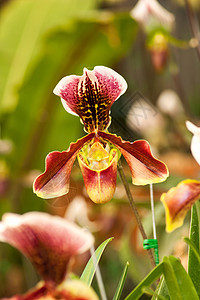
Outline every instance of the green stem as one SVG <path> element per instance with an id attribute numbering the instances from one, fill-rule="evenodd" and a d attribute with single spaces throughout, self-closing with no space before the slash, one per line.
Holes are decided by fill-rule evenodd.
<path id="1" fill-rule="evenodd" d="M 185 0 L 186 9 L 190 25 L 191 29 L 191 31 L 194 37 L 198 42 L 198 44 L 196 48 L 196 51 L 199 58 L 200 60 L 200 32 L 198 22 L 196 16 L 195 16 L 190 3 L 188 0 Z"/>
<path id="2" fill-rule="evenodd" d="M 121 162 L 121 160 L 119 160 L 118 165 L 118 170 L 120 177 L 125 189 L 129 202 L 135 216 L 138 226 L 139 229 L 142 236 L 143 240 L 147 239 L 147 236 L 141 221 L 138 211 L 136 207 L 135 201 L 134 201 L 130 190 L 129 185 L 126 179 Z M 147 252 L 149 256 L 150 260 L 151 263 L 153 268 L 156 266 L 154 257 L 152 249 L 147 249 Z"/>

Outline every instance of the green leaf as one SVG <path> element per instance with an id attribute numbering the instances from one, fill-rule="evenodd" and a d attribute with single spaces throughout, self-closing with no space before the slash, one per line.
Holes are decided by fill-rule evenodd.
<path id="1" fill-rule="evenodd" d="M 126 264 L 120 280 L 116 290 L 115 294 L 113 298 L 113 300 L 119 300 L 123 289 L 124 285 L 128 270 L 129 264 L 129 262 L 126 263 Z"/>
<path id="2" fill-rule="evenodd" d="M 90 286 L 92 282 L 93 278 L 95 274 L 96 268 L 102 255 L 104 250 L 108 243 L 112 241 L 113 238 L 108 238 L 110 239 L 105 240 L 96 250 L 95 252 L 90 259 L 87 264 L 80 278 L 82 280 L 88 285 Z"/>
<path id="3" fill-rule="evenodd" d="M 200 213 L 200 201 L 198 201 L 193 205 L 192 210 L 191 216 L 190 235 L 190 243 L 188 261 L 188 273 L 195 287 L 199 297 L 200 299 L 200 286 L 199 282 L 200 266 L 199 256 L 200 250 L 200 217 L 199 219 Z"/>
<path id="4" fill-rule="evenodd" d="M 164 265 L 163 270 L 165 271 L 163 272 L 167 287 L 168 287 L 169 294 L 171 298 L 171 300 L 182 300 L 181 296 L 181 292 L 179 286 L 177 282 L 176 276 L 174 272 L 173 268 L 168 257 L 164 257 L 163 259 Z"/>
<path id="5" fill-rule="evenodd" d="M 162 262 L 151 271 L 143 281 L 128 295 L 125 299 L 126 300 L 136 300 L 140 298 L 144 292 L 144 289 L 148 287 L 157 279 L 163 274 L 163 269 L 164 263 Z"/>
<path id="6" fill-rule="evenodd" d="M 170 298 L 163 297 L 165 296 L 157 295 L 156 294 L 156 290 L 154 293 L 153 289 L 152 289 L 148 287 L 147 287 L 143 289 L 143 293 L 147 295 L 154 296 L 156 295 L 157 296 L 156 299 L 159 300 L 167 300 Z"/>
<path id="7" fill-rule="evenodd" d="M 70 0 L 23 0 L 19 1 L 15 1 L 11 1 L 1 9 L 1 20 L 0 43 L 0 62 L 1 66 L 0 73 L 0 92 L 1 96 L 0 111 L 0 115 L 10 112 L 16 107 L 18 99 L 17 91 L 23 80 L 26 72 L 30 66 L 29 64 L 35 59 L 39 52 L 42 37 L 46 31 L 51 30 L 56 26 L 60 26 L 64 23 L 66 24 L 79 12 L 85 13 L 90 8 L 95 8 L 95 1 L 89 0 L 84 1 L 84 5 L 80 5 L 80 0 L 73 0 L 73 6 Z"/>
<path id="8" fill-rule="evenodd" d="M 196 291 L 191 279 L 178 259 L 172 256 L 168 257 L 170 258 L 166 257 L 162 260 L 166 263 L 164 267 L 164 275 L 168 289 L 171 299 L 182 300 L 190 300 L 188 299 L 198 300 L 199 298 Z"/>
<path id="9" fill-rule="evenodd" d="M 190 239 L 186 237 L 185 239 L 184 237 L 185 242 L 189 245 L 191 249 L 194 253 L 200 265 L 200 252 L 199 254 L 198 250 L 195 245 L 191 240 L 188 240 Z"/>
<path id="10" fill-rule="evenodd" d="M 156 290 L 153 295 L 152 300 L 158 300 L 163 299 L 170 300 L 169 294 L 165 279 L 163 278 L 165 277 L 162 277 L 156 289 Z"/>

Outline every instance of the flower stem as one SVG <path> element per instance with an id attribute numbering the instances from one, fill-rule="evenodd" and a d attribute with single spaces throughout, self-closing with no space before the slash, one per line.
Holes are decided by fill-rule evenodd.
<path id="1" fill-rule="evenodd" d="M 119 160 L 118 165 L 118 170 L 120 177 L 125 189 L 129 202 L 135 216 L 138 226 L 139 229 L 143 239 L 147 239 L 147 235 L 146 234 L 140 218 L 138 211 L 136 207 L 135 201 L 134 201 L 130 190 L 129 185 L 126 179 L 121 162 L 121 160 Z M 149 256 L 150 260 L 151 263 L 153 268 L 156 266 L 154 257 L 152 249 L 147 249 L 147 252 Z"/>
<path id="2" fill-rule="evenodd" d="M 150 184 L 150 195 L 151 205 L 152 217 L 153 229 L 153 233 L 154 239 L 157 239 L 156 228 L 155 218 L 154 203 L 153 188 L 153 184 Z"/>
<path id="3" fill-rule="evenodd" d="M 185 0 L 186 9 L 190 25 L 192 33 L 194 37 L 198 42 L 198 44 L 196 48 L 197 53 L 200 60 L 200 31 L 198 23 L 196 16 L 195 16 L 190 3 L 188 0 Z"/>

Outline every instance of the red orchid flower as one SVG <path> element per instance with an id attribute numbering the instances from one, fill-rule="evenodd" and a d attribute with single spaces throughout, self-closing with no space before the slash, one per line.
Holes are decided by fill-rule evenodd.
<path id="1" fill-rule="evenodd" d="M 96 66 L 92 72 L 85 68 L 82 76 L 71 75 L 63 78 L 54 89 L 54 93 L 59 96 L 66 111 L 80 117 L 85 130 L 88 134 L 74 143 L 72 143 L 67 151 L 59 152 L 51 152 L 46 159 L 46 171 L 34 180 L 34 191 L 39 197 L 47 199 L 65 195 L 69 190 L 69 183 L 71 170 L 74 162 L 77 156 L 87 191 L 87 192 L 92 201 L 96 203 L 104 203 L 110 200 L 113 196 L 115 190 L 117 174 L 117 164 L 119 157 L 119 151 L 123 154 L 131 170 L 133 184 L 142 185 L 164 181 L 168 175 L 168 171 L 166 165 L 153 157 L 148 143 L 144 140 L 139 140 L 132 143 L 123 140 L 119 137 L 107 132 L 111 119 L 109 114 L 112 104 L 127 90 L 127 84 L 123 77 L 111 69 L 103 66 Z"/>
<path id="2" fill-rule="evenodd" d="M 23 295 L 17 295 L 9 299 L 22 300 L 49 299 L 77 300 L 81 299 L 86 300 L 98 300 L 98 298 L 92 290 L 81 282 L 71 280 L 66 278 L 66 274 L 68 270 L 69 263 L 74 256 L 88 250 L 92 245 L 94 240 L 92 235 L 76 225 L 67 221 L 67 220 L 57 216 L 51 216 L 46 213 L 36 212 L 30 212 L 23 215 L 19 215 L 10 213 L 5 214 L 0 224 L 0 241 L 8 243 L 15 247 L 25 255 L 32 263 L 40 275 L 43 281 L 40 282 L 35 288 Z M 77 290 L 80 294 L 73 292 L 72 286 L 77 286 Z"/>

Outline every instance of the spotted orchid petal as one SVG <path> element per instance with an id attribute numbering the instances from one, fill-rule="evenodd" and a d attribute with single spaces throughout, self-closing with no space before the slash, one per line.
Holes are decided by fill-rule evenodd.
<path id="1" fill-rule="evenodd" d="M 185 217 L 188 211 L 195 202 L 196 201 L 200 198 L 200 181 L 187 179 L 181 182 L 175 187 L 171 188 L 168 192 L 161 195 L 161 200 L 165 208 L 166 218 L 166 232 L 170 232 L 181 226 L 182 226 Z"/>
<path id="2" fill-rule="evenodd" d="M 29 258 L 32 263 L 35 267 L 42 278 L 48 285 L 48 283 L 52 286 L 59 284 L 65 277 L 68 264 L 71 258 L 80 253 L 83 253 L 91 247 L 93 243 L 93 236 L 88 232 L 60 217 L 50 215 L 46 213 L 36 212 L 30 212 L 23 215 L 19 215 L 10 213 L 5 214 L 0 224 L 0 241 L 8 243 L 16 248 Z"/>
<path id="3" fill-rule="evenodd" d="M 110 153 L 106 151 L 101 143 L 97 142 L 92 145 L 92 146 L 85 160 L 83 152 L 79 152 L 78 157 L 79 164 L 81 169 L 86 189 L 89 196 L 92 201 L 96 203 L 104 203 L 110 201 L 115 191 L 117 175 L 117 168 L 118 156 L 117 149 L 111 149 Z"/>
<path id="4" fill-rule="evenodd" d="M 37 177 L 34 182 L 33 187 L 34 192 L 41 198 L 48 199 L 61 196 L 65 194 L 69 191 L 70 176 L 72 167 L 76 158 L 78 152 L 83 145 L 94 137 L 94 133 L 91 133 L 80 139 L 76 143 L 72 143 L 67 151 L 59 152 L 57 151 L 49 153 L 46 158 L 46 168 L 45 172 Z"/>
<path id="5" fill-rule="evenodd" d="M 131 11 L 131 16 L 143 26 L 145 30 L 149 30 L 155 27 L 156 26 L 162 26 L 167 29 L 171 30 L 174 24 L 174 19 L 175 21 L 174 15 L 168 11 L 162 6 L 159 4 L 157 0 L 139 0 L 135 6 Z"/>
<path id="6" fill-rule="evenodd" d="M 109 68 L 102 66 L 96 66 L 94 70 L 90 71 L 85 68 L 82 76 L 78 76 L 72 75 L 62 78 L 55 88 L 54 91 L 55 94 L 61 97 L 62 104 L 66 110 L 70 113 L 78 115 L 81 119 L 84 125 L 86 132 L 96 132 L 99 130 L 104 130 L 108 127 L 110 123 L 110 119 L 109 112 L 114 101 L 118 99 L 127 89 L 127 84 L 123 77 L 113 70 Z"/>
<path id="7" fill-rule="evenodd" d="M 186 124 L 187 128 L 193 135 L 191 143 L 191 151 L 193 156 L 199 165 L 200 165 L 200 127 L 198 127 L 189 121 L 186 121 Z"/>
<path id="8" fill-rule="evenodd" d="M 136 185 L 144 185 L 152 183 L 156 183 L 164 181 L 168 176 L 168 169 L 164 163 L 154 158 L 151 152 L 149 143 L 144 140 L 139 140 L 132 143 L 123 140 L 115 135 L 104 132 L 99 132 L 98 135 L 104 139 L 111 142 L 113 144 L 118 148 L 126 160 L 128 164 L 131 171 L 132 177 L 132 183 Z"/>

